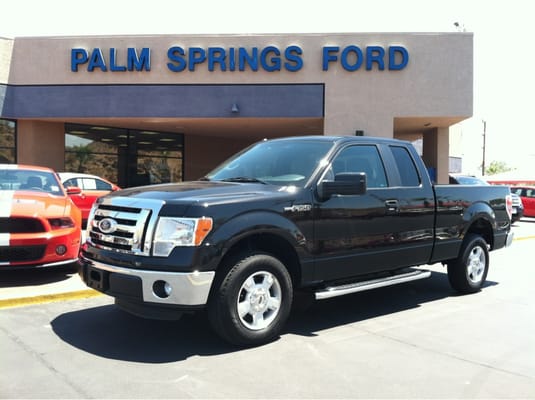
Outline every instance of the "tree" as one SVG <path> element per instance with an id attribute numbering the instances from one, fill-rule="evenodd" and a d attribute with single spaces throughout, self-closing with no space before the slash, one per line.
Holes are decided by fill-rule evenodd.
<path id="1" fill-rule="evenodd" d="M 486 168 L 485 173 L 487 175 L 494 175 L 500 173 L 506 172 L 512 170 L 512 168 L 508 166 L 505 162 L 501 161 L 492 161 L 488 167 Z"/>

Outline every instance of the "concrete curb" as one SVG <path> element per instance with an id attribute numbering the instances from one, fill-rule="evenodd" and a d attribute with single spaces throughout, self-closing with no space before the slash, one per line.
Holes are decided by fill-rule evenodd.
<path id="1" fill-rule="evenodd" d="M 92 289 L 84 290 L 52 294 L 41 295 L 37 296 L 8 299 L 0 300 L 0 309 L 19 307 L 30 305 L 70 300 L 102 296 L 103 294 Z"/>

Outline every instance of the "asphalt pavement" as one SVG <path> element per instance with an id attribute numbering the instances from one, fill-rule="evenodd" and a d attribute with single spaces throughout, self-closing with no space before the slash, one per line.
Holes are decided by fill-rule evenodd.
<path id="1" fill-rule="evenodd" d="M 535 271 L 531 260 L 535 243 L 535 223 L 535 219 L 522 221 L 514 225 L 516 239 L 511 247 L 491 253 L 491 266 L 485 287 L 475 295 L 459 296 L 451 288 L 442 265 L 429 266 L 433 273 L 428 279 L 316 302 L 308 310 L 294 312 L 279 339 L 266 345 L 248 349 L 231 347 L 213 333 L 203 313 L 185 316 L 179 321 L 144 320 L 120 311 L 109 297 L 88 290 L 73 271 L 31 271 L 0 274 L 0 293 L 5 297 L 0 308 L 0 398 L 162 398 L 295 399 L 352 398 L 535 399 L 535 328 L 533 286 Z"/>

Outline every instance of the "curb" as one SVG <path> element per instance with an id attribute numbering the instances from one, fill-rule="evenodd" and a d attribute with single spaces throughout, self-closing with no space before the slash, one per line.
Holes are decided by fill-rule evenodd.
<path id="1" fill-rule="evenodd" d="M 88 298 L 102 296 L 103 294 L 97 291 L 92 289 L 87 289 L 89 290 L 84 290 L 54 294 L 42 295 L 31 297 L 27 297 L 10 299 L 0 300 L 0 309 L 19 307 L 30 305 L 62 301 L 66 300 L 70 300 Z"/>

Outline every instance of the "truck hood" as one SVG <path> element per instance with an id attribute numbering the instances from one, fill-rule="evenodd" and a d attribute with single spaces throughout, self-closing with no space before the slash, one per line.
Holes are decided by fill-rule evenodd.
<path id="1" fill-rule="evenodd" d="M 65 197 L 52 196 L 46 193 L 25 191 L 0 191 L 0 215 L 5 216 L 19 216 L 36 217 L 40 216 L 45 218 L 54 217 L 60 217 L 65 215 L 69 199 Z"/>
<path id="2" fill-rule="evenodd" d="M 105 198 L 121 197 L 126 196 L 130 198 L 163 200 L 168 204 L 190 204 L 201 203 L 206 206 L 224 203 L 249 202 L 253 199 L 263 200 L 268 197 L 273 200 L 274 197 L 287 198 L 300 189 L 293 187 L 285 187 L 255 183 L 242 183 L 211 181 L 194 181 L 190 182 L 144 186 L 120 190 L 109 194 Z"/>

